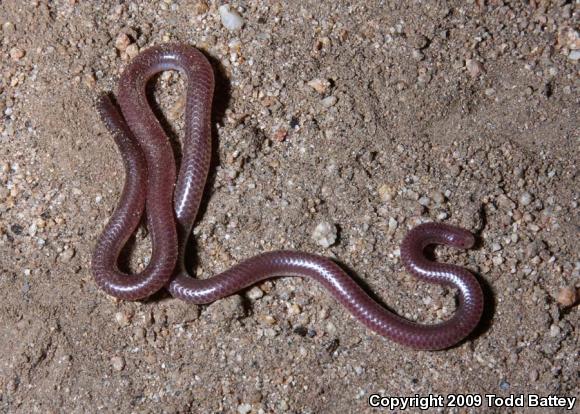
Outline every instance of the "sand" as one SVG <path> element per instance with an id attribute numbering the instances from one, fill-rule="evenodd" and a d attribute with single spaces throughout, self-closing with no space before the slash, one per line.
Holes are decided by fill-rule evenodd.
<path id="1" fill-rule="evenodd" d="M 470 412 L 493 408 L 486 396 L 528 395 L 578 397 L 578 290 L 580 285 L 578 193 L 579 67 L 578 3 L 571 1 L 331 1 L 283 2 L 251 0 L 230 4 L 243 20 L 243 28 L 230 32 L 221 22 L 217 1 L 18 1 L 1 1 L 0 143 L 0 411 L 7 412 L 365 413 L 379 411 L 369 406 L 369 397 L 442 396 L 445 407 L 430 411 Z M 425 324 L 449 319 L 456 308 L 456 292 L 415 280 L 402 267 L 397 249 L 407 230 L 424 221 L 439 221 L 464 226 L 478 235 L 478 245 L 470 251 L 437 248 L 437 260 L 462 265 L 475 273 L 486 290 L 486 311 L 476 332 L 458 346 L 439 352 L 416 352 L 377 336 L 358 323 L 316 282 L 294 278 L 279 278 L 208 306 L 188 306 L 162 292 L 143 302 L 116 301 L 99 290 L 92 279 L 89 262 L 95 242 L 117 204 L 125 176 L 120 156 L 93 105 L 100 93 L 113 92 L 122 69 L 142 48 L 173 41 L 195 45 L 211 59 L 217 81 L 213 120 L 214 156 L 204 202 L 193 236 L 194 275 L 208 277 L 256 254 L 275 249 L 298 249 L 335 258 L 392 311 Z M 183 78 L 170 72 L 157 78 L 155 98 L 176 144 L 183 126 Z M 130 251 L 130 268 L 138 272 L 150 258 L 148 231 L 142 226 Z M 320 224 L 337 232 L 336 241 L 311 237 Z M 449 393 L 473 393 L 459 404 L 477 406 L 450 409 Z"/>

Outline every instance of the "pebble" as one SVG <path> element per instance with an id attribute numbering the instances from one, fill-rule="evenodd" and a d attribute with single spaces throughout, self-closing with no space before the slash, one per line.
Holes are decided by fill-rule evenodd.
<path id="1" fill-rule="evenodd" d="M 580 60 L 580 50 L 574 50 L 569 52 L 568 58 L 573 61 L 577 61 Z"/>
<path id="2" fill-rule="evenodd" d="M 431 194 L 431 197 L 435 203 L 439 205 L 444 203 L 445 201 L 445 196 L 442 192 L 438 191 L 436 191 Z"/>
<path id="3" fill-rule="evenodd" d="M 429 197 L 423 196 L 421 197 L 420 197 L 418 201 L 420 205 L 425 206 L 425 207 L 429 206 L 429 205 L 431 201 Z"/>
<path id="4" fill-rule="evenodd" d="M 328 108 L 333 106 L 337 103 L 337 99 L 336 97 L 331 95 L 323 99 L 322 100 L 321 102 L 323 107 Z"/>
<path id="5" fill-rule="evenodd" d="M 559 326 L 555 324 L 552 324 L 550 328 L 550 336 L 552 337 L 556 337 L 560 335 L 561 330 Z"/>
<path id="6" fill-rule="evenodd" d="M 413 50 L 412 52 L 412 56 L 414 60 L 419 61 L 423 60 L 425 56 L 420 50 Z"/>
<path id="7" fill-rule="evenodd" d="M 283 142 L 286 138 L 288 134 L 288 130 L 285 128 L 279 128 L 275 130 L 272 137 L 274 141 L 279 142 Z"/>
<path id="8" fill-rule="evenodd" d="M 239 319 L 245 316 L 245 312 L 242 297 L 237 294 L 217 301 L 209 306 L 206 311 L 211 320 L 217 323 L 222 322 L 228 322 L 232 320 Z"/>
<path id="9" fill-rule="evenodd" d="M 17 61 L 21 59 L 25 54 L 24 50 L 17 47 L 14 47 L 10 49 L 10 57 L 15 61 Z"/>
<path id="10" fill-rule="evenodd" d="M 378 192 L 380 199 L 385 202 L 392 201 L 395 196 L 396 192 L 396 190 L 391 186 L 387 184 L 384 184 L 379 187 Z"/>
<path id="11" fill-rule="evenodd" d="M 499 243 L 492 243 L 491 250 L 492 252 L 496 252 L 501 250 L 502 247 L 501 246 Z"/>
<path id="12" fill-rule="evenodd" d="M 239 405 L 237 411 L 240 414 L 247 414 L 251 412 L 252 408 L 252 407 L 250 404 L 246 403 Z"/>
<path id="13" fill-rule="evenodd" d="M 530 204 L 533 200 L 533 196 L 528 192 L 525 192 L 521 194 L 519 198 L 519 201 L 521 205 L 526 206 Z"/>
<path id="14" fill-rule="evenodd" d="M 125 33 L 120 33 L 115 40 L 115 48 L 122 52 L 126 50 L 129 45 L 131 44 L 131 40 L 127 34 Z"/>
<path id="15" fill-rule="evenodd" d="M 290 304 L 286 307 L 288 307 L 288 314 L 291 315 L 297 315 L 301 313 L 302 311 L 299 305 L 297 304 Z"/>
<path id="16" fill-rule="evenodd" d="M 505 195 L 503 194 L 502 194 L 497 197 L 497 202 L 500 208 L 504 210 L 509 211 L 513 210 L 515 207 L 515 203 Z"/>
<path id="17" fill-rule="evenodd" d="M 263 291 L 260 287 L 254 286 L 247 292 L 247 296 L 249 299 L 254 301 L 263 297 L 264 296 L 264 292 Z"/>
<path id="18" fill-rule="evenodd" d="M 180 324 L 189 323 L 198 319 L 199 315 L 199 306 L 192 304 L 179 300 L 172 300 L 168 305 L 165 313 L 168 325 L 176 325 Z"/>
<path id="19" fill-rule="evenodd" d="M 465 63 L 465 66 L 467 70 L 472 78 L 476 78 L 480 76 L 483 71 L 483 65 L 479 62 L 475 60 L 471 59 L 467 59 Z"/>
<path id="20" fill-rule="evenodd" d="M 137 44 L 133 43 L 126 48 L 125 53 L 126 53 L 128 58 L 132 59 L 136 57 L 139 53 L 139 48 Z"/>
<path id="21" fill-rule="evenodd" d="M 119 356 L 114 356 L 116 357 L 112 357 L 110 361 L 112 366 L 115 371 L 119 371 L 123 370 L 125 366 L 125 362 L 124 358 Z"/>
<path id="22" fill-rule="evenodd" d="M 578 298 L 577 289 L 573 286 L 566 286 L 559 291 L 556 297 L 557 302 L 561 305 L 565 307 L 569 307 L 573 305 L 577 302 Z"/>
<path id="23" fill-rule="evenodd" d="M 115 313 L 115 320 L 121 327 L 125 327 L 129 325 L 132 317 L 133 316 L 131 312 L 123 311 Z"/>
<path id="24" fill-rule="evenodd" d="M 330 85 L 330 83 L 328 80 L 324 80 L 316 78 L 308 82 L 307 85 L 314 89 L 317 93 L 324 94 L 327 90 Z"/>
<path id="25" fill-rule="evenodd" d="M 63 251 L 60 255 L 60 259 L 63 263 L 67 263 L 71 261 L 75 254 L 75 249 L 71 247 L 69 247 L 69 248 Z"/>
<path id="26" fill-rule="evenodd" d="M 329 247 L 335 243 L 337 238 L 337 230 L 336 226 L 330 223 L 326 222 L 322 222 L 317 225 L 312 234 L 312 238 L 316 243 L 325 248 Z"/>
<path id="27" fill-rule="evenodd" d="M 504 258 L 501 256 L 494 256 L 492 260 L 492 261 L 495 266 L 499 266 L 504 263 Z"/>
<path id="28" fill-rule="evenodd" d="M 499 386 L 501 387 L 499 388 L 505 391 L 508 390 L 510 386 L 509 382 L 508 382 L 504 379 L 502 379 Z"/>
<path id="29" fill-rule="evenodd" d="M 223 25 L 227 30 L 232 31 L 237 31 L 242 28 L 244 23 L 243 19 L 240 14 L 236 11 L 231 9 L 230 4 L 225 4 L 220 6 L 218 10 Z"/>
<path id="30" fill-rule="evenodd" d="M 194 9 L 194 11 L 196 15 L 201 15 L 206 13 L 209 11 L 209 7 L 206 1 L 199 1 L 195 4 Z"/>

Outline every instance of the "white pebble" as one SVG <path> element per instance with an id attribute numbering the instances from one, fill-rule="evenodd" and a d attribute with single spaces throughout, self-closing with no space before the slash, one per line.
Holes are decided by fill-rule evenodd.
<path id="1" fill-rule="evenodd" d="M 492 252 L 496 252 L 501 250 L 501 245 L 498 243 L 493 243 L 491 247 Z"/>
<path id="2" fill-rule="evenodd" d="M 329 247 L 335 243 L 337 238 L 337 231 L 336 226 L 330 223 L 326 222 L 322 222 L 317 225 L 312 234 L 312 239 L 316 241 L 320 245 L 325 248 Z"/>
<path id="3" fill-rule="evenodd" d="M 110 361 L 112 366 L 115 371 L 122 371 L 125 366 L 125 361 L 123 357 L 121 357 L 115 356 L 117 357 L 112 357 Z"/>
<path id="4" fill-rule="evenodd" d="M 532 195 L 528 192 L 523 192 L 525 193 L 522 193 L 519 199 L 519 201 L 522 205 L 526 206 L 530 204 L 531 203 L 533 199 Z"/>
<path id="5" fill-rule="evenodd" d="M 398 222 L 395 218 L 391 217 L 390 216 L 388 225 L 390 230 L 392 231 L 396 230 L 398 226 Z"/>
<path id="6" fill-rule="evenodd" d="M 116 321 L 120 326 L 124 327 L 129 325 L 131 318 L 132 315 L 128 312 L 116 312 L 114 316 Z"/>
<path id="7" fill-rule="evenodd" d="M 560 335 L 560 331 L 561 331 L 559 326 L 554 324 L 550 326 L 550 336 L 552 337 L 556 337 Z"/>
<path id="8" fill-rule="evenodd" d="M 580 50 L 574 50 L 570 52 L 568 56 L 569 59 L 575 61 L 580 60 Z"/>
<path id="9" fill-rule="evenodd" d="M 244 23 L 243 19 L 237 11 L 231 9 L 229 4 L 225 4 L 220 6 L 218 10 L 221 18 L 222 23 L 225 28 L 230 31 L 236 31 L 241 29 Z"/>
<path id="10" fill-rule="evenodd" d="M 239 405 L 237 410 L 239 414 L 247 414 L 251 412 L 252 408 L 253 407 L 249 404 L 245 403 L 240 405 Z"/>
<path id="11" fill-rule="evenodd" d="M 247 295 L 250 300 L 256 300 L 261 298 L 265 295 L 264 294 L 263 290 L 256 286 L 255 286 L 248 291 Z"/>
<path id="12" fill-rule="evenodd" d="M 475 60 L 471 59 L 467 59 L 465 63 L 466 68 L 469 73 L 473 78 L 477 78 L 483 71 L 483 67 L 481 63 Z"/>
<path id="13" fill-rule="evenodd" d="M 420 197 L 418 201 L 420 205 L 425 206 L 425 207 L 429 205 L 431 200 L 430 199 L 429 197 L 423 196 L 424 197 Z"/>
<path id="14" fill-rule="evenodd" d="M 496 256 L 494 257 L 493 257 L 492 261 L 495 266 L 501 266 L 499 265 L 503 264 L 504 260 L 502 256 Z"/>
<path id="15" fill-rule="evenodd" d="M 337 99 L 336 97 L 331 95 L 321 100 L 322 106 L 323 106 L 327 108 L 331 107 L 335 105 L 337 101 Z"/>

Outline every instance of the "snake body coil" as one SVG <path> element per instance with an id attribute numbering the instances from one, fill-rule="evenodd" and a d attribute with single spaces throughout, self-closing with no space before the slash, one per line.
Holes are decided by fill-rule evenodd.
<path id="1" fill-rule="evenodd" d="M 469 271 L 460 267 L 428 260 L 422 252 L 429 244 L 444 244 L 459 248 L 470 248 L 474 242 L 473 235 L 465 230 L 445 224 L 427 223 L 412 229 L 404 239 L 401 248 L 401 257 L 406 268 L 414 275 L 429 282 L 452 286 L 459 290 L 459 308 L 451 319 L 435 325 L 422 325 L 406 320 L 387 310 L 375 301 L 334 262 L 324 257 L 297 251 L 277 251 L 265 253 L 249 259 L 214 277 L 201 280 L 190 277 L 184 269 L 185 248 L 199 207 L 210 164 L 211 148 L 211 134 L 210 121 L 214 80 L 212 68 L 203 54 L 196 49 L 185 45 L 174 44 L 154 47 L 142 52 L 125 70 L 120 80 L 118 94 L 120 113 L 107 97 L 100 98 L 98 105 L 99 112 L 118 145 L 125 164 L 126 180 L 119 204 L 97 243 L 92 262 L 93 275 L 97 284 L 108 294 L 122 299 L 133 300 L 144 298 L 167 286 L 173 296 L 192 303 L 206 304 L 235 293 L 261 280 L 278 276 L 292 276 L 311 277 L 319 282 L 361 322 L 379 334 L 412 348 L 433 350 L 450 347 L 466 337 L 478 323 L 483 310 L 483 295 L 479 283 Z M 180 171 L 176 178 L 175 161 L 169 140 L 150 107 L 146 93 L 146 85 L 153 75 L 170 69 L 178 70 L 187 77 L 187 98 L 185 112 L 185 132 Z M 149 263 L 140 274 L 126 275 L 118 269 L 117 261 L 121 250 L 138 225 L 145 209 L 152 242 L 152 254 Z"/>

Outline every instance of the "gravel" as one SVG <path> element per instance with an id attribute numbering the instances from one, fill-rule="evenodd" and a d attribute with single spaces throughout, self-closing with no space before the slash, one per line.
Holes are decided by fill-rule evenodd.
<path id="1" fill-rule="evenodd" d="M 337 240 L 337 229 L 335 225 L 328 222 L 320 222 L 315 228 L 312 234 L 312 238 L 316 243 L 325 248 L 332 246 Z"/>

